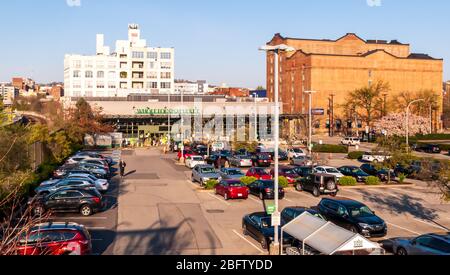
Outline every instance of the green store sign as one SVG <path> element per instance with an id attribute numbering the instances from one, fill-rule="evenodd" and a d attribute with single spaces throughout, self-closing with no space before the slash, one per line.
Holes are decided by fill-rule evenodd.
<path id="1" fill-rule="evenodd" d="M 167 108 L 160 109 L 156 109 L 146 108 L 144 109 L 136 109 L 135 112 L 136 115 L 195 115 L 200 113 L 198 109 L 194 108 L 195 109 L 165 109 Z"/>

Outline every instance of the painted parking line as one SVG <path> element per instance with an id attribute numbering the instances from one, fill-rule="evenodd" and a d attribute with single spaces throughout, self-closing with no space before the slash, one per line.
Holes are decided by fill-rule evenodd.
<path id="1" fill-rule="evenodd" d="M 249 196 L 249 199 L 259 204 L 263 204 L 263 202 L 261 200 L 253 198 L 254 197 Z"/>
<path id="2" fill-rule="evenodd" d="M 217 196 L 210 193 L 207 193 L 210 197 L 214 198 L 223 203 L 229 206 L 231 206 L 231 204 L 224 200 L 218 197 Z"/>
<path id="3" fill-rule="evenodd" d="M 58 219 L 62 219 L 79 220 L 106 220 L 109 218 L 107 217 L 55 217 L 53 218 L 49 218 L 52 220 Z"/>
<path id="4" fill-rule="evenodd" d="M 407 231 L 416 235 L 422 235 L 419 233 L 411 230 L 395 224 L 389 222 L 385 222 L 389 225 L 395 227 L 399 229 L 401 229 L 405 231 Z"/>
<path id="5" fill-rule="evenodd" d="M 289 199 L 285 198 L 284 199 L 284 200 L 290 202 L 290 203 L 294 203 L 295 202 Z"/>
<path id="6" fill-rule="evenodd" d="M 446 231 L 450 231 L 449 229 L 443 226 L 438 225 L 430 222 L 425 221 L 421 219 L 416 218 L 412 218 L 415 220 L 424 224 L 428 225 L 432 227 L 438 228 L 438 229 Z"/>
<path id="7" fill-rule="evenodd" d="M 235 230 L 233 230 L 234 233 L 249 244 L 257 250 L 262 253 L 266 253 L 263 250 L 251 242 L 246 238 Z"/>

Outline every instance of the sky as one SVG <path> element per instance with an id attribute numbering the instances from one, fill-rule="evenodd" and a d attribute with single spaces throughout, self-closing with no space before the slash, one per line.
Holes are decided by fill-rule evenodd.
<path id="1" fill-rule="evenodd" d="M 116 40 L 127 39 L 127 27 L 130 22 L 140 24 L 142 36 L 150 46 L 175 47 L 176 79 L 204 80 L 217 85 L 225 83 L 231 86 L 241 86 L 253 88 L 259 85 L 265 86 L 265 55 L 257 49 L 270 40 L 276 32 L 289 37 L 324 39 L 336 39 L 348 33 L 357 33 L 362 39 L 396 40 L 411 44 L 412 52 L 426 53 L 436 58 L 450 59 L 450 18 L 449 13 L 450 1 L 440 0 L 287 0 L 281 1 L 259 0 L 13 0 L 0 2 L 1 15 L 0 20 L 0 82 L 9 82 L 13 76 L 30 77 L 41 83 L 63 80 L 63 62 L 65 54 L 95 54 L 95 34 L 104 32 L 106 44 L 114 48 Z M 450 64 L 445 62 L 444 80 L 450 80 Z"/>

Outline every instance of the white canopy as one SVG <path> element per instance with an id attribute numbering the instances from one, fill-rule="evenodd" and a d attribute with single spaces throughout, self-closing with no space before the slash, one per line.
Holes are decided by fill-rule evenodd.
<path id="1" fill-rule="evenodd" d="M 370 241 L 360 235 L 347 230 L 336 225 L 330 222 L 325 221 L 305 211 L 304 213 L 286 225 L 282 229 L 282 235 L 286 233 L 298 240 L 305 246 L 306 245 L 325 255 L 332 255 L 341 252 L 352 252 L 364 250 L 368 251 L 372 251 L 376 250 L 380 251 L 384 251 L 378 244 Z"/>

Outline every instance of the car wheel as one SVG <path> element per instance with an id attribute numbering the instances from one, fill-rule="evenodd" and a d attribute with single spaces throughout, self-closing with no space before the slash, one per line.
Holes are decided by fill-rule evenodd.
<path id="1" fill-rule="evenodd" d="M 224 198 L 227 202 L 229 199 L 229 197 L 227 193 L 225 193 Z"/>
<path id="2" fill-rule="evenodd" d="M 350 226 L 350 231 L 354 233 L 359 233 L 358 229 L 354 226 L 352 226 L 351 228 Z"/>
<path id="3" fill-rule="evenodd" d="M 337 196 L 337 192 L 330 194 L 331 197 L 336 197 Z"/>
<path id="4" fill-rule="evenodd" d="M 193 183 L 197 182 L 196 181 L 194 176 L 192 173 L 191 178 Z"/>
<path id="5" fill-rule="evenodd" d="M 243 225 L 243 234 L 244 236 L 248 236 L 248 232 L 247 227 L 246 225 Z"/>
<path id="6" fill-rule="evenodd" d="M 83 205 L 80 209 L 80 211 L 81 215 L 85 216 L 88 217 L 86 216 L 91 216 L 93 211 L 92 212 L 92 208 L 88 205 Z"/>
<path id="7" fill-rule="evenodd" d="M 397 249 L 396 254 L 396 255 L 403 256 L 407 256 L 407 252 L 406 249 L 405 249 L 401 247 Z"/>
<path id="8" fill-rule="evenodd" d="M 264 200 L 264 194 L 261 192 L 259 196 L 260 199 L 263 200 Z"/>
<path id="9" fill-rule="evenodd" d="M 316 197 L 320 197 L 320 190 L 316 187 L 314 187 L 313 190 L 313 195 Z"/>
<path id="10" fill-rule="evenodd" d="M 268 250 L 268 242 L 264 237 L 260 242 L 262 249 L 266 250 L 267 248 Z"/>
<path id="11" fill-rule="evenodd" d="M 299 182 L 296 186 L 296 190 L 299 192 L 302 192 L 303 190 L 303 188 L 301 184 Z"/>

